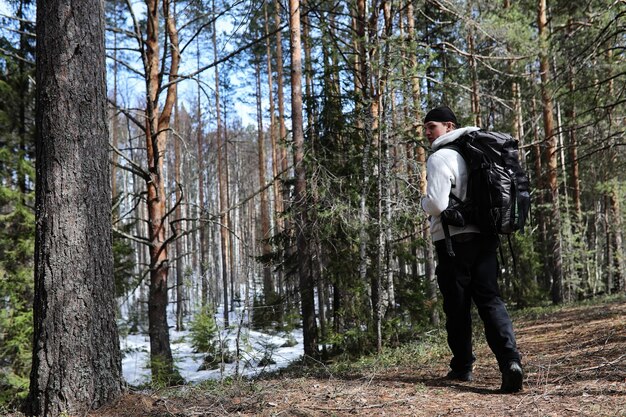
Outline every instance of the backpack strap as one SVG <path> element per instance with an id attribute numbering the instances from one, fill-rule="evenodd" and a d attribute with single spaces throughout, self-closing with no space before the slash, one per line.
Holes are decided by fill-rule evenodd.
<path id="1" fill-rule="evenodd" d="M 446 247 L 449 256 L 454 258 L 455 254 L 453 250 L 450 232 L 448 223 L 445 216 L 441 216 L 441 221 L 444 232 Z M 450 191 L 449 198 L 453 200 L 461 206 L 464 202 L 458 197 L 451 192 Z M 455 188 L 455 183 L 451 188 Z"/>
<path id="2" fill-rule="evenodd" d="M 442 216 L 441 221 L 445 238 L 445 243 L 447 252 L 450 257 L 456 257 L 453 249 L 451 235 L 450 236 L 449 226 L 446 220 Z M 458 139 L 445 145 L 441 148 L 448 148 L 453 150 L 460 154 L 463 159 L 467 162 L 460 145 L 458 142 L 459 139 Z M 461 205 L 464 203 L 461 199 L 451 192 L 450 191 L 449 198 L 453 200 L 457 203 Z M 453 184 L 451 188 L 455 188 L 457 184 Z"/>
<path id="3" fill-rule="evenodd" d="M 468 135 L 470 134 L 465 134 L 456 139 L 455 140 L 444 145 L 439 148 L 440 149 L 446 148 L 454 150 L 461 155 L 461 156 L 466 163 L 468 163 L 466 156 L 464 153 L 464 143 L 468 140 L 469 136 Z"/>
<path id="4" fill-rule="evenodd" d="M 465 202 L 451 192 L 449 196 L 449 198 L 453 199 L 456 203 L 461 204 L 462 204 Z M 454 186 L 451 188 L 455 188 Z"/>
<path id="5" fill-rule="evenodd" d="M 449 230 L 449 227 L 446 220 L 443 218 L 441 218 L 441 222 L 443 227 L 445 239 L 445 243 L 447 252 L 450 257 L 455 257 L 455 254 L 452 246 L 452 242 Z"/>

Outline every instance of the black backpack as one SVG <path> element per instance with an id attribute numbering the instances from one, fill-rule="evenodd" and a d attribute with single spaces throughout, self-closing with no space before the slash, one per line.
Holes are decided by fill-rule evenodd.
<path id="1" fill-rule="evenodd" d="M 467 163 L 468 173 L 467 201 L 461 201 L 451 193 L 451 205 L 441 215 L 442 223 L 446 237 L 446 246 L 450 255 L 454 256 L 448 229 L 448 225 L 461 226 L 468 224 L 477 224 L 482 234 L 510 234 L 519 230 L 523 231 L 530 209 L 530 190 L 528 177 L 519 162 L 519 154 L 518 141 L 507 134 L 487 131 L 481 129 L 467 134 L 444 146 L 458 151 Z"/>

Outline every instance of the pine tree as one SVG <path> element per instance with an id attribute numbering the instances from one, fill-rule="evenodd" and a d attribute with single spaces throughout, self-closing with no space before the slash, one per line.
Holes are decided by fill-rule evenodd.
<path id="1" fill-rule="evenodd" d="M 112 248 L 111 243 L 111 189 L 108 150 L 104 40 L 104 12 L 102 3 L 94 2 L 88 7 L 78 8 L 62 0 L 38 1 L 37 24 L 37 150 L 35 264 L 34 331 L 33 357 L 28 408 L 32 415 L 58 416 L 62 413 L 81 414 L 115 399 L 121 394 L 121 358 L 115 315 Z M 60 15 L 70 16 L 66 19 L 59 19 Z"/>

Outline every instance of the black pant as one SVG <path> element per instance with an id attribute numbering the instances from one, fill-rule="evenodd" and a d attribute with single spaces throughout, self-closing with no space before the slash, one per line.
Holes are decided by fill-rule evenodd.
<path id="1" fill-rule="evenodd" d="M 475 358 L 472 349 L 471 299 L 476 304 L 480 317 L 484 323 L 486 339 L 497 359 L 501 372 L 510 360 L 520 361 L 520 355 L 517 349 L 512 324 L 504 303 L 500 296 L 497 280 L 498 272 L 497 250 L 499 243 L 498 237 L 478 234 L 457 236 L 452 237 L 455 256 L 451 258 L 446 249 L 444 240 L 435 242 L 438 259 L 436 271 L 439 287 L 442 293 L 448 339 L 448 343 L 453 355 L 450 366 L 454 371 L 470 371 Z"/>

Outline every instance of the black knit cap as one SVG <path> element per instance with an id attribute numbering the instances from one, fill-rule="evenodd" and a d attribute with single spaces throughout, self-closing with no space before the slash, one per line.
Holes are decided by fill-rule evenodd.
<path id="1" fill-rule="evenodd" d="M 431 121 L 440 122 L 452 122 L 456 126 L 458 126 L 458 122 L 454 113 L 449 107 L 445 106 L 439 106 L 429 111 L 426 116 L 424 120 L 424 124 Z"/>

